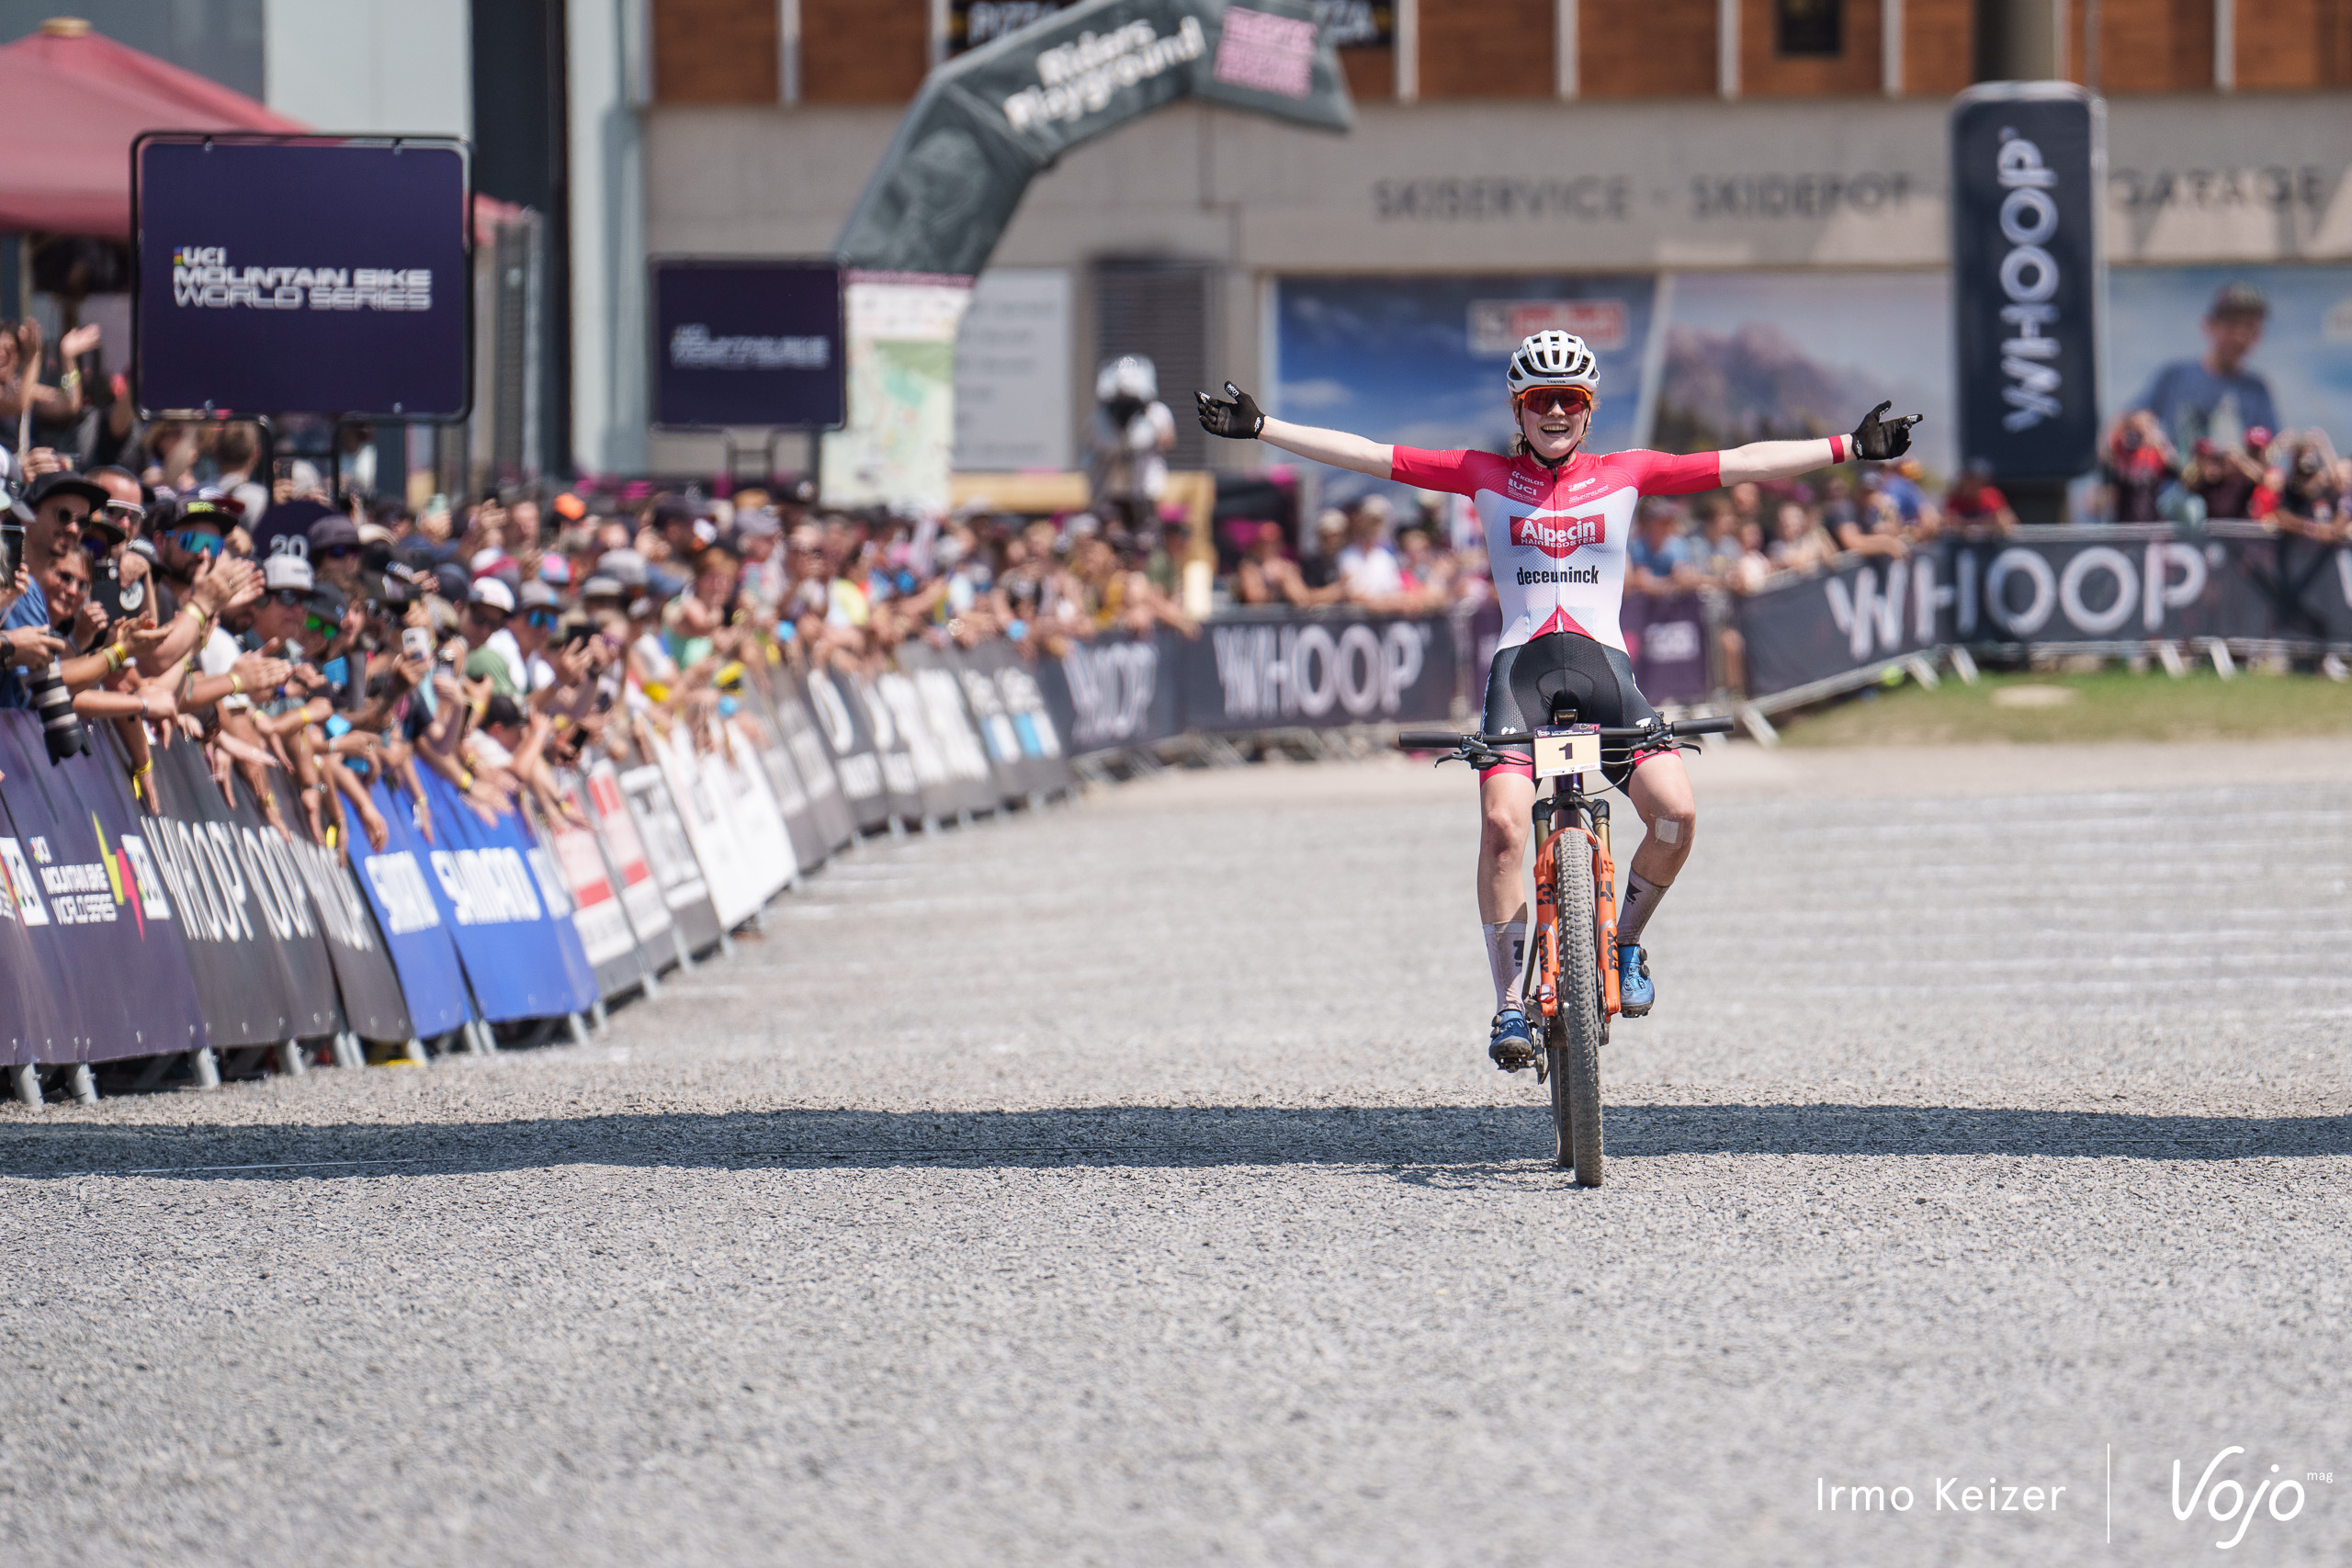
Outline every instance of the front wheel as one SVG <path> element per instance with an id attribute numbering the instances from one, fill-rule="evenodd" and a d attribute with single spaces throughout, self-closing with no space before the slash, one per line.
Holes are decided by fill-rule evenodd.
<path id="1" fill-rule="evenodd" d="M 1603 1162 L 1600 1059 L 1603 1023 L 1592 855 L 1579 834 L 1564 838 L 1555 857 L 1559 969 L 1556 1009 L 1547 1029 L 1545 1044 L 1555 1132 L 1555 1165 L 1574 1168 L 1577 1185 L 1597 1188 L 1603 1180 Z"/>

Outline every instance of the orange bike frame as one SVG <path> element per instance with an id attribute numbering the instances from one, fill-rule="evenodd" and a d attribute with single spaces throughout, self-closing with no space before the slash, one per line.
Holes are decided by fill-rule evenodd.
<path id="1" fill-rule="evenodd" d="M 1556 858 L 1561 840 L 1573 834 L 1586 840 L 1592 857 L 1599 948 L 1592 960 L 1599 964 L 1605 1017 L 1618 1016 L 1623 1007 L 1617 966 L 1607 959 L 1613 950 L 1616 926 L 1613 862 L 1604 839 L 1577 823 L 1554 830 L 1544 840 L 1536 858 L 1537 960 L 1535 1000 L 1542 1016 L 1548 1018 L 1556 1013 L 1560 966 L 1555 886 Z"/>

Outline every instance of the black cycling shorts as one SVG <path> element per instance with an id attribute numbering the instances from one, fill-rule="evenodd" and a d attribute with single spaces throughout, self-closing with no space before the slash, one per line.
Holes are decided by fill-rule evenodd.
<path id="1" fill-rule="evenodd" d="M 1523 644 L 1498 649 L 1491 665 L 1485 694 L 1481 729 L 1487 733 L 1527 731 L 1552 721 L 1555 699 L 1564 694 L 1576 711 L 1575 723 L 1630 728 L 1657 715 L 1638 689 L 1627 654 L 1577 633 L 1558 632 L 1539 636 Z M 1612 785 L 1623 786 L 1639 760 L 1604 766 L 1603 773 Z M 1532 777 L 1531 764 L 1509 764 L 1484 772 L 1515 772 Z"/>

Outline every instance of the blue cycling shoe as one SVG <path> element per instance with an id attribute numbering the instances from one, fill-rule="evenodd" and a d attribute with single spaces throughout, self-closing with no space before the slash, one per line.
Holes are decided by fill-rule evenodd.
<path id="1" fill-rule="evenodd" d="M 1534 1065 L 1538 1056 L 1523 1013 L 1517 1009 L 1506 1008 L 1496 1014 L 1491 1025 L 1488 1053 L 1499 1069 L 1514 1073 Z"/>
<path id="2" fill-rule="evenodd" d="M 1655 987 L 1650 976 L 1644 950 L 1638 943 L 1623 943 L 1617 948 L 1620 977 L 1621 1010 L 1623 1016 L 1633 1018 L 1644 1017 L 1651 1009 L 1656 999 Z"/>

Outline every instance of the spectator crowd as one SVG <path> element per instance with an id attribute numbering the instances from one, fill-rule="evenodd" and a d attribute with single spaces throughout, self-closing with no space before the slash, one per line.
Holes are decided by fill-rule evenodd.
<path id="1" fill-rule="evenodd" d="M 1476 530 L 1457 498 L 1390 491 L 1320 511 L 1297 539 L 1282 520 L 1222 518 L 1203 540 L 1183 511 L 1132 503 L 1043 518 L 999 513 L 981 502 L 944 518 L 822 509 L 796 495 L 516 491 L 421 506 L 336 497 L 311 462 L 271 463 L 252 423 L 137 421 L 119 377 L 99 377 L 96 329 L 76 329 L 51 347 L 28 322 L 0 332 L 0 421 L 18 436 L 0 465 L 13 528 L 0 597 L 0 706 L 30 707 L 116 727 L 141 777 L 156 745 L 202 744 L 218 773 L 244 769 L 273 820 L 311 835 L 384 840 L 371 784 L 381 779 L 424 813 L 420 769 L 439 772 L 486 818 L 531 791 L 551 816 L 572 812 L 551 771 L 593 744 L 621 759 L 646 740 L 639 721 L 670 723 L 728 712 L 729 684 L 769 662 L 872 671 L 910 637 L 970 644 L 998 637 L 1044 654 L 1103 633 L 1168 627 L 1192 637 L 1211 610 L 1350 605 L 1387 614 L 1473 611 L 1491 593 Z M 1952 529 L 2010 531 L 2018 520 L 1999 489 L 1977 468 L 1939 488 L 1914 461 L 1642 504 L 1627 568 L 1633 593 L 1750 593 L 1785 574 L 1819 573 L 1842 556 L 1900 558 Z M 2323 539 L 2352 539 L 2342 504 L 2349 467 L 2320 434 L 2247 430 L 2240 442 L 2176 451 L 2152 412 L 2120 418 L 2108 443 L 2107 499 L 2118 522 L 2245 515 Z M 276 800 L 262 783 L 272 761 L 297 780 L 299 799 Z"/>

